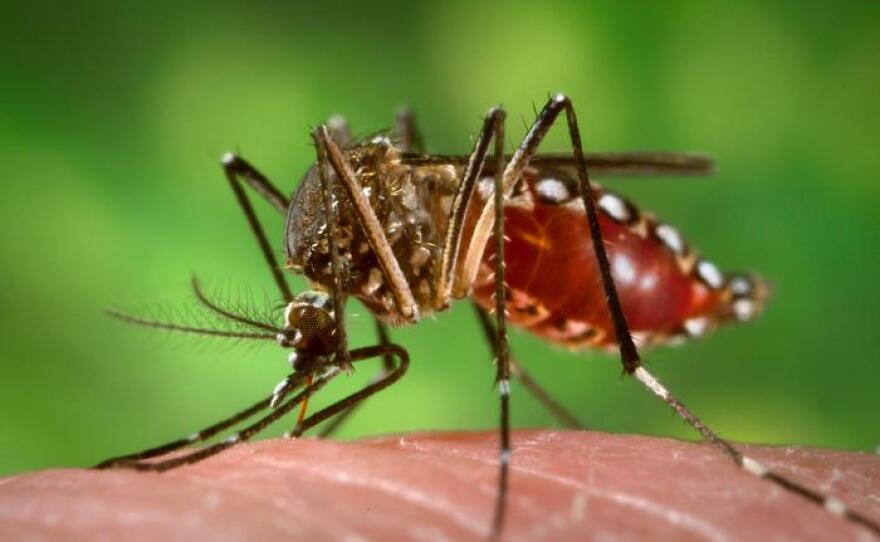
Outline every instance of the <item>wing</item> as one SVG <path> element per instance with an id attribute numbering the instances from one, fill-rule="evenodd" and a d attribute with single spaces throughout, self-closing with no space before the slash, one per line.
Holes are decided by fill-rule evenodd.
<path id="1" fill-rule="evenodd" d="M 712 159 L 703 155 L 670 152 L 636 151 L 629 152 L 586 153 L 585 157 L 590 173 L 598 177 L 625 176 L 697 175 L 708 175 L 714 173 L 714 164 Z M 406 153 L 401 157 L 404 163 L 412 165 L 437 165 L 450 164 L 460 166 L 466 165 L 470 155 L 437 155 Z M 530 165 L 537 168 L 548 168 L 568 170 L 574 175 L 576 166 L 574 157 L 570 154 L 554 153 L 538 155 L 531 160 Z M 486 173 L 491 175 L 491 164 L 486 163 Z"/>

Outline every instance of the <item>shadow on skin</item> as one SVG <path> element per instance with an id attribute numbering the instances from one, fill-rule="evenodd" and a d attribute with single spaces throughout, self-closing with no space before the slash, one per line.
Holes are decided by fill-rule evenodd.
<path id="1" fill-rule="evenodd" d="M 0 479 L 0 538 L 61 540 L 106 538 L 113 540 L 432 540 L 484 540 L 490 524 L 496 482 L 497 438 L 494 432 L 409 434 L 342 443 L 324 440 L 271 440 L 239 445 L 207 461 L 161 474 L 114 470 L 105 471 L 70 469 L 48 470 Z M 505 540 L 876 540 L 868 532 L 739 469 L 710 446 L 667 439 L 598 433 L 527 430 L 514 433 L 513 471 Z M 841 499 L 855 509 L 880 520 L 880 456 L 811 448 L 742 446 L 742 450 L 769 467 Z"/>

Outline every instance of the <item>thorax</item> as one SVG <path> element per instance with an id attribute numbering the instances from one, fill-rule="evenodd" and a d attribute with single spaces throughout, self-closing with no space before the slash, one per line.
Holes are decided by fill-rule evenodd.
<path id="1" fill-rule="evenodd" d="M 433 312 L 438 270 L 448 223 L 449 210 L 460 178 L 460 168 L 452 165 L 407 165 L 401 161 L 399 151 L 383 139 L 345 150 L 362 190 L 384 231 L 385 236 L 423 315 Z M 359 298 L 378 318 L 391 322 L 398 322 L 394 299 L 353 207 L 341 189 L 337 188 L 336 199 L 337 224 L 336 231 L 337 246 L 343 261 L 342 288 L 345 294 Z M 293 197 L 288 216 L 286 235 L 287 265 L 301 271 L 319 288 L 329 290 L 332 283 L 322 185 L 317 169 L 314 165 L 307 173 Z M 338 185 L 330 167 L 331 182 Z"/>

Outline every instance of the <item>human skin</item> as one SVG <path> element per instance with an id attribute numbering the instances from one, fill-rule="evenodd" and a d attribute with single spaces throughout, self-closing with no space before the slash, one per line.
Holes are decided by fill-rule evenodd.
<path id="1" fill-rule="evenodd" d="M 0 478 L 0 540 L 307 540 L 425 540 L 486 540 L 492 515 L 497 475 L 497 435 L 489 433 L 406 434 L 349 442 L 309 439 L 295 441 L 278 439 L 242 444 L 204 462 L 159 474 L 126 470 L 55 469 Z M 569 431 L 526 430 L 515 432 L 510 494 L 504 540 L 879 540 L 871 533 L 740 469 L 709 445 L 641 436 Z M 880 521 L 880 457 L 867 454 L 808 448 L 740 445 L 741 450 L 773 469 L 837 498 L 876 521 Z"/>

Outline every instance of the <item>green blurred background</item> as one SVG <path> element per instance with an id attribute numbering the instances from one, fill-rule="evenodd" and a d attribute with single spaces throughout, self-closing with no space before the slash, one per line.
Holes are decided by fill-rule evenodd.
<path id="1" fill-rule="evenodd" d="M 4 190 L 0 202 L 0 474 L 59 465 L 83 466 L 188 433 L 264 396 L 286 372 L 286 354 L 273 345 L 250 346 L 168 335 L 122 325 L 101 314 L 106 305 L 190 308 L 189 275 L 194 272 L 229 299 L 272 298 L 272 285 L 217 161 L 224 151 L 238 149 L 284 189 L 292 190 L 313 158 L 307 130 L 334 113 L 343 113 L 361 135 L 389 126 L 394 106 L 408 104 L 416 108 L 431 151 L 467 153 L 486 108 L 501 102 L 509 109 L 508 146 L 513 147 L 550 91 L 567 91 L 579 111 L 589 150 L 658 149 L 701 151 L 716 157 L 720 172 L 711 179 L 619 180 L 612 185 L 681 228 L 694 245 L 727 269 L 757 269 L 776 285 L 767 315 L 753 325 L 723 330 L 699 342 L 648 353 L 653 367 L 682 398 L 725 436 L 740 440 L 873 450 L 880 441 L 880 372 L 875 351 L 880 311 L 877 202 L 880 195 L 880 3 L 843 2 L 812 7 L 799 2 L 535 2 L 488 5 L 465 2 L 328 2 L 329 6 L 212 2 L 101 3 L 3 4 L 0 32 L 0 155 Z M 494 428 L 498 414 L 489 356 L 465 303 L 393 336 L 413 352 L 412 370 L 402 382 L 373 400 L 342 431 L 343 438 L 418 429 Z M 622 378 L 618 363 L 603 353 L 570 354 L 516 333 L 514 351 L 560 400 L 596 429 L 693 437 L 685 427 L 635 383 Z M 514 389 L 515 426 L 551 426 L 553 422 L 520 387 Z M 370 342 L 373 329 L 363 307 L 351 304 L 351 332 L 355 345 Z M 350 390 L 373 371 L 367 366 L 352 378 L 332 384 L 319 404 Z M 258 205 L 280 254 L 283 222 L 267 205 Z M 556 131 L 545 149 L 565 149 L 564 133 Z"/>

